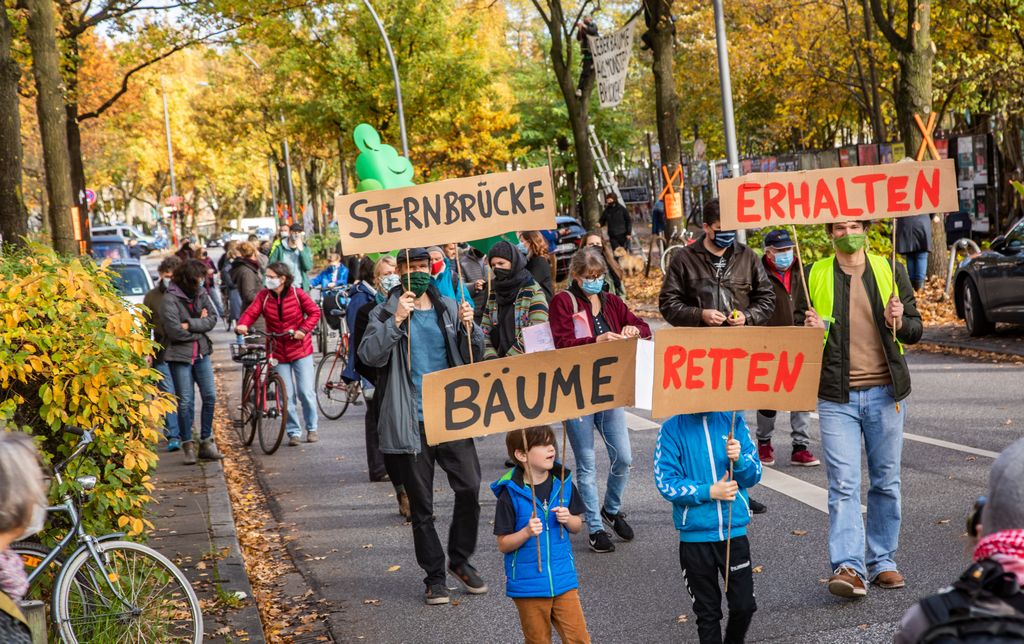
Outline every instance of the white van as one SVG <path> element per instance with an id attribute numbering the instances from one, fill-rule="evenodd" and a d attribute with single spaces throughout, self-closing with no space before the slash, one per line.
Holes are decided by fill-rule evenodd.
<path id="1" fill-rule="evenodd" d="M 113 225 L 97 226 L 91 228 L 92 235 L 118 235 L 128 240 L 135 239 L 140 249 L 143 254 L 149 254 L 154 248 L 156 239 L 152 236 L 144 234 L 135 227 L 125 224 L 117 224 Z"/>

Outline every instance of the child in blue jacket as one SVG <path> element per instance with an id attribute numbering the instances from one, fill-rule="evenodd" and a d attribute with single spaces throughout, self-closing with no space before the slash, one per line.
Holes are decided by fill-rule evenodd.
<path id="1" fill-rule="evenodd" d="M 730 503 L 732 507 L 730 569 L 727 596 L 729 616 L 724 639 L 726 643 L 742 643 L 756 609 L 749 549 L 746 530 L 750 515 L 747 489 L 759 483 L 762 467 L 741 411 L 736 414 L 733 440 L 728 439 L 733 413 L 677 414 L 664 423 L 660 429 L 654 454 L 654 478 L 660 494 L 673 504 L 673 519 L 680 536 L 679 551 L 685 586 L 692 599 L 701 644 L 721 644 L 723 640 L 720 623 L 722 618 L 719 574 L 724 577 Z M 733 461 L 733 478 L 729 480 L 729 462 Z"/>
<path id="2" fill-rule="evenodd" d="M 494 527 L 498 548 L 505 556 L 506 594 L 514 600 L 519 613 L 526 644 L 550 644 L 553 624 L 564 644 L 589 644 L 590 640 L 578 593 L 578 583 L 570 536 L 580 531 L 585 507 L 571 479 L 569 471 L 556 464 L 557 449 L 554 432 L 548 425 L 525 429 L 527 448 L 524 452 L 522 430 L 511 431 L 506 436 L 507 453 L 518 465 L 490 486 L 497 497 Z M 533 517 L 533 496 L 530 491 L 531 482 L 536 496 L 537 516 Z M 540 566 L 538 566 L 538 540 L 540 544 Z"/>

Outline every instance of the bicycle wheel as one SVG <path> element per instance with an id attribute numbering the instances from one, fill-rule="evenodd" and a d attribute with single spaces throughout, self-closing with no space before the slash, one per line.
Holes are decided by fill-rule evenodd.
<path id="1" fill-rule="evenodd" d="M 338 352 L 323 357 L 318 365 L 316 373 L 316 387 L 317 405 L 321 413 L 330 420 L 335 420 L 341 417 L 347 409 L 349 402 L 349 397 L 346 384 L 341 377 L 346 362 L 343 353 L 343 348 L 339 347 Z"/>
<path id="2" fill-rule="evenodd" d="M 77 552 L 67 564 L 58 582 L 53 604 L 56 623 L 64 642 L 176 642 L 197 644 L 203 640 L 203 622 L 199 602 L 188 581 L 177 567 L 162 554 L 145 545 L 124 541 L 96 542 L 99 563 L 86 548 Z"/>
<path id="3" fill-rule="evenodd" d="M 21 557 L 26 575 L 31 575 L 50 553 L 50 549 L 36 542 L 20 541 L 12 544 L 9 549 L 16 554 Z M 29 600 L 41 600 L 48 596 L 53 587 L 53 583 L 63 564 L 63 558 L 59 555 L 50 565 L 50 569 L 39 574 L 33 581 L 24 599 Z"/>
<path id="4" fill-rule="evenodd" d="M 273 454 L 279 447 L 285 434 L 285 430 L 288 414 L 285 383 L 279 374 L 272 372 L 267 375 L 265 387 L 265 399 L 254 416 L 255 425 L 261 448 L 267 454 Z"/>
<path id="5" fill-rule="evenodd" d="M 672 245 L 666 249 L 661 259 L 661 268 L 663 274 L 667 274 L 667 269 L 671 262 L 673 254 L 686 247 L 683 245 Z"/>
<path id="6" fill-rule="evenodd" d="M 239 409 L 239 416 L 235 421 L 235 426 L 240 442 L 246 446 L 250 446 L 255 436 L 254 412 L 256 408 L 256 388 L 254 378 L 254 369 L 246 368 L 243 378 L 241 403 Z"/>
<path id="7" fill-rule="evenodd" d="M 317 349 L 319 353 L 326 354 L 327 350 L 327 325 L 325 321 L 325 317 L 322 312 L 314 331 L 317 337 Z"/>

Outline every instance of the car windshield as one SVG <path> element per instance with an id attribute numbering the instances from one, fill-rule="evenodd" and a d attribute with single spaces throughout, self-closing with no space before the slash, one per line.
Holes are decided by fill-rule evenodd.
<path id="1" fill-rule="evenodd" d="M 141 266 L 133 265 L 116 265 L 111 267 L 116 273 L 112 278 L 112 282 L 122 297 L 132 296 L 145 295 L 149 287 L 144 270 Z"/>
<path id="2" fill-rule="evenodd" d="M 100 260 L 107 259 L 125 259 L 130 257 L 128 247 L 124 244 L 113 242 L 99 242 L 93 241 L 91 248 L 91 252 L 93 257 Z"/>

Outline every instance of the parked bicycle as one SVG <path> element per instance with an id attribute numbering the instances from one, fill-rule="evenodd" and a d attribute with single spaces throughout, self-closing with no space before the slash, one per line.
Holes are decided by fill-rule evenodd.
<path id="1" fill-rule="evenodd" d="M 354 349 L 349 346 L 350 336 L 344 311 L 336 309 L 329 312 L 340 319 L 339 326 L 339 340 L 334 352 L 324 356 L 318 365 L 316 373 L 316 383 L 317 405 L 321 413 L 328 419 L 337 420 L 346 412 L 350 404 L 357 404 L 362 391 L 360 381 L 348 382 L 342 376 L 348 361 L 349 351 Z M 324 311 L 323 319 L 329 311 Z"/>
<path id="2" fill-rule="evenodd" d="M 73 528 L 51 549 L 35 542 L 15 542 L 10 548 L 22 557 L 28 576 L 30 597 L 41 597 L 45 590 L 44 579 L 52 580 L 50 618 L 56 631 L 64 643 L 131 642 L 190 642 L 198 644 L 203 638 L 203 621 L 199 601 L 185 576 L 168 558 L 146 545 L 124 540 L 125 533 L 114 533 L 102 536 L 90 535 L 83 527 L 79 508 L 84 499 L 66 492 L 58 505 L 48 507 L 47 512 L 67 514 Z M 78 463 L 93 442 L 93 432 L 69 427 L 65 431 L 81 437 L 72 455 L 52 469 L 57 487 L 63 485 L 62 474 L 73 461 Z M 76 480 L 84 493 L 96 486 L 96 476 L 77 476 Z M 79 544 L 69 557 L 62 556 L 74 541 Z"/>
<path id="3" fill-rule="evenodd" d="M 244 445 L 249 446 L 258 434 L 261 449 L 268 455 L 273 454 L 279 447 L 283 439 L 288 416 L 286 387 L 283 379 L 273 368 L 278 362 L 273 356 L 275 339 L 291 337 L 291 332 L 281 333 L 268 333 L 252 330 L 242 344 L 232 344 L 232 360 L 243 365 L 242 395 L 237 417 L 233 421 L 240 440 Z M 248 342 L 261 337 L 265 339 L 264 343 Z"/>
<path id="4" fill-rule="evenodd" d="M 330 341 L 340 330 L 338 319 L 344 320 L 349 297 L 347 289 L 343 287 L 330 289 L 321 289 L 319 293 L 318 304 L 321 310 L 321 316 L 313 332 L 316 337 L 317 351 L 324 355 L 329 355 Z"/>

